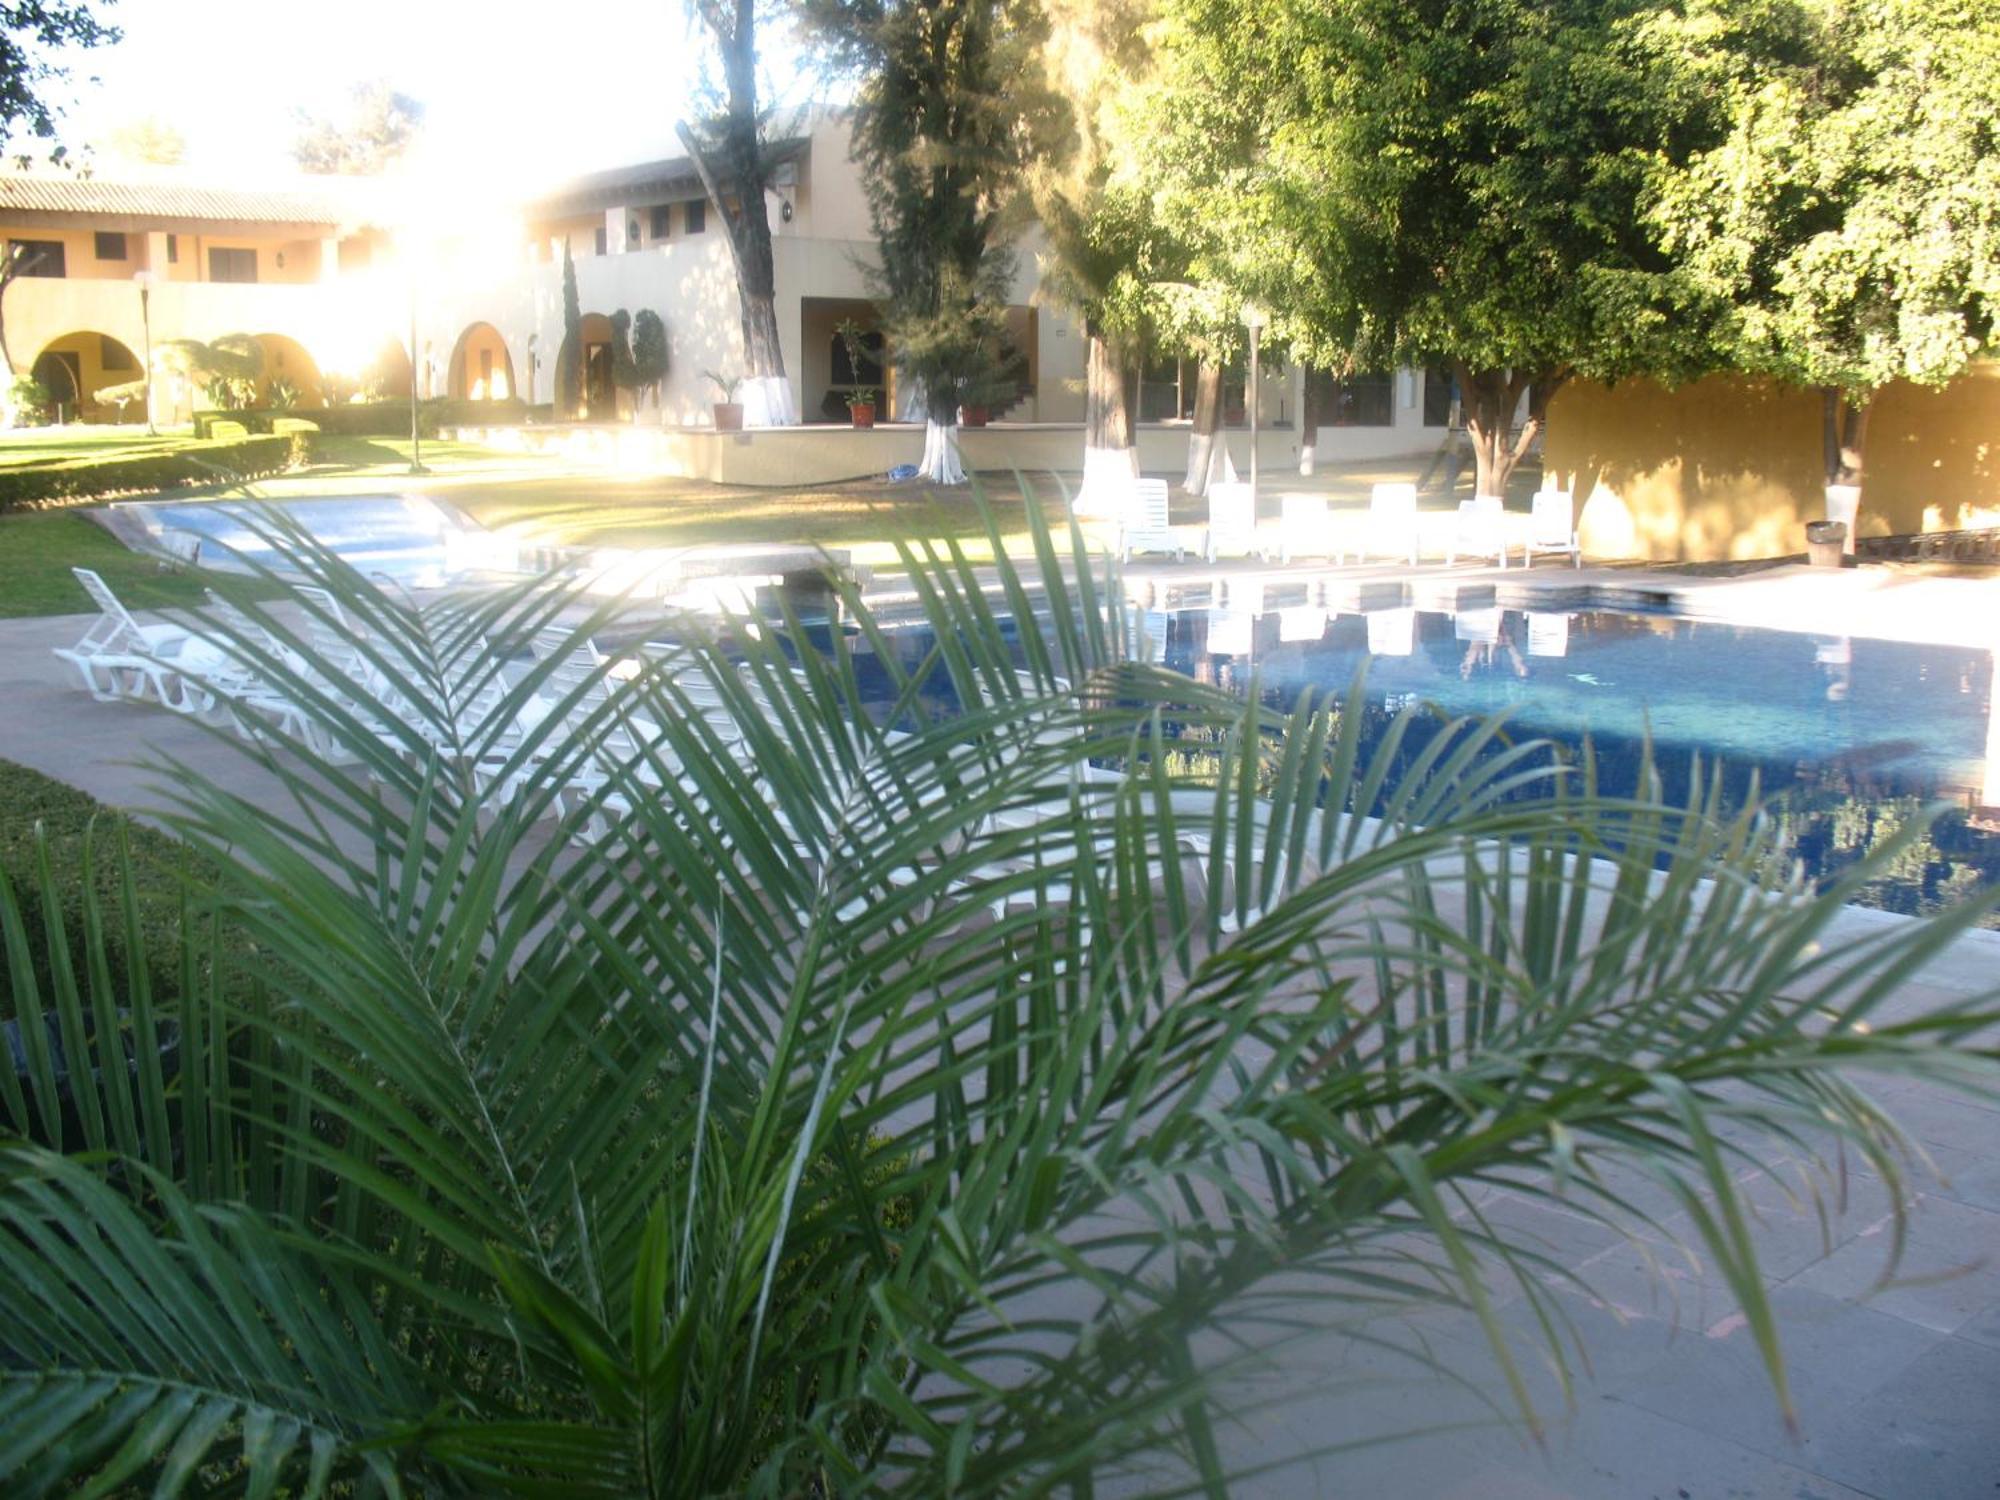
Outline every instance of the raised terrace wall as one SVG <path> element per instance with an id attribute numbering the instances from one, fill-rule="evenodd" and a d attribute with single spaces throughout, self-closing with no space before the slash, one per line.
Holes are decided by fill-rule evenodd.
<path id="1" fill-rule="evenodd" d="M 1551 404 L 1544 462 L 1551 483 L 1572 489 L 1578 499 L 1583 547 L 1592 557 L 1643 557 L 1658 561 L 1711 561 L 1784 555 L 1804 551 L 1803 526 L 1824 514 L 1821 401 L 1813 390 L 1743 377 L 1711 377 L 1672 391 L 1639 379 L 1613 386 L 1578 381 L 1562 388 Z M 1898 382 L 1880 392 L 1870 416 L 1858 533 L 1862 538 L 2000 526 L 2000 365 L 1988 361 L 1939 391 Z"/>

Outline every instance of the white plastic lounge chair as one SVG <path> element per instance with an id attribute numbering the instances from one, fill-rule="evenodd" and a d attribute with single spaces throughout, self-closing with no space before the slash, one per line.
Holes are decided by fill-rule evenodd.
<path id="1" fill-rule="evenodd" d="M 1528 654 L 1532 657 L 1566 657 L 1570 619 L 1569 614 L 1547 613 L 1528 613 Z"/>
<path id="2" fill-rule="evenodd" d="M 1484 496 L 1460 502 L 1446 559 L 1446 566 L 1454 566 L 1460 553 L 1482 559 L 1497 559 L 1502 570 L 1507 567 L 1507 551 L 1504 502 L 1498 497 Z"/>
<path id="3" fill-rule="evenodd" d="M 1524 551 L 1526 566 L 1531 566 L 1536 553 L 1568 554 L 1577 568 L 1582 564 L 1579 534 L 1575 526 L 1573 496 L 1571 492 L 1559 490 L 1541 490 L 1533 496 L 1529 529 Z"/>
<path id="4" fill-rule="evenodd" d="M 1217 481 L 1208 486 L 1209 519 L 1204 556 L 1211 562 L 1224 554 L 1268 556 L 1265 545 L 1259 541 L 1254 500 L 1248 483 Z"/>
<path id="5" fill-rule="evenodd" d="M 1295 556 L 1321 557 L 1339 560 L 1341 551 L 1325 496 L 1309 494 L 1284 494 L 1280 501 L 1280 562 L 1288 562 Z"/>
<path id="6" fill-rule="evenodd" d="M 1178 561 L 1185 555 L 1186 548 L 1183 541 L 1175 535 L 1170 523 L 1168 485 L 1164 480 L 1139 478 L 1133 481 L 1125 502 L 1125 510 L 1120 519 L 1120 557 L 1128 561 L 1137 553 L 1169 553 Z"/>
<path id="7" fill-rule="evenodd" d="M 1403 557 L 1412 568 L 1418 564 L 1419 544 L 1417 517 L 1417 491 L 1414 483 L 1378 483 L 1373 486 L 1368 517 L 1357 559 L 1363 561 L 1376 556 Z"/>
<path id="8" fill-rule="evenodd" d="M 72 572 L 100 612 L 73 648 L 55 648 L 54 654 L 74 667 L 85 690 L 100 702 L 154 700 L 177 712 L 196 714 L 210 706 L 205 694 L 189 692 L 180 665 L 209 664 L 209 648 L 196 645 L 193 633 L 185 627 L 166 624 L 143 625 L 137 622 L 100 576 L 90 569 L 72 567 Z"/>
<path id="9" fill-rule="evenodd" d="M 1408 607 L 1369 612 L 1366 616 L 1368 648 L 1371 655 L 1407 657 L 1413 654 L 1416 610 Z"/>

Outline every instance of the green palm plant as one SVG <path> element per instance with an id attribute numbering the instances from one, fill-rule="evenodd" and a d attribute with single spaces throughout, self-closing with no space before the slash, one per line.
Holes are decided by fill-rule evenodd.
<path id="1" fill-rule="evenodd" d="M 839 584 L 841 628 L 818 650 L 798 618 L 705 631 L 579 682 L 517 648 L 562 621 L 574 642 L 618 628 L 622 612 L 575 587 L 530 587 L 421 605 L 370 584 L 299 536 L 290 563 L 338 600 L 240 601 L 208 626 L 346 752 L 269 729 L 228 779 L 167 764 L 176 827 L 224 873 L 188 883 L 177 986 L 107 983 L 106 934 L 141 941 L 125 902 L 86 896 L 82 953 L 51 931 L 54 979 L 38 993 L 18 897 L 0 882 L 0 925 L 22 1019 L 23 1076 L 1 1069 L 0 1485 L 13 1491 L 663 1496 L 1228 1490 L 1218 1416 L 1257 1395 L 1255 1359 L 1312 1329 L 1381 1342 L 1438 1305 L 1469 1310 L 1489 1333 L 1523 1419 L 1533 1417 L 1490 1287 L 1516 1283 L 1564 1364 L 1556 1269 L 1523 1237 L 1478 1212 L 1478 1189 L 1501 1182 L 1631 1226 L 1664 1187 L 1743 1299 L 1783 1401 L 1783 1364 L 1731 1164 L 1764 1148 L 1857 1152 L 1898 1181 L 1903 1139 L 1852 1079 L 1867 1068 L 1994 1086 L 1993 1061 L 1966 1041 L 1993 1017 L 1987 1003 L 1890 1020 L 1898 980 L 1977 917 L 1970 908 L 1824 952 L 1823 932 L 1868 865 L 1819 894 L 1775 875 L 1759 817 L 1608 797 L 1496 723 L 1363 754 L 1357 719 L 1309 697 L 1280 713 L 1128 660 L 1121 609 L 1074 536 L 1070 568 L 1040 533 L 1036 569 L 1000 568 L 997 598 L 957 552 L 905 554 L 926 630 L 914 635 Z"/>

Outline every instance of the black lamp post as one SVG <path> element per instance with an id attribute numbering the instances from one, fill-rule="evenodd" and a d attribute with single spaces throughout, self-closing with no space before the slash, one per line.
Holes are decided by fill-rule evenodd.
<path id="1" fill-rule="evenodd" d="M 144 349 L 144 398 L 147 436 L 157 436 L 153 402 L 153 366 L 150 335 L 150 293 L 153 277 L 151 269 L 141 269 L 135 273 L 133 279 L 138 289 L 141 308 Z"/>

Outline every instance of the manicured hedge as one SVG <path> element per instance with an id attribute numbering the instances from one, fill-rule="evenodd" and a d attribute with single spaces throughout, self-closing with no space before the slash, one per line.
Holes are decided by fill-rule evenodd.
<path id="1" fill-rule="evenodd" d="M 131 986 L 131 953 L 124 931 L 123 882 L 119 856 L 121 837 L 130 859 L 138 930 L 152 994 L 164 1000 L 179 994 L 184 870 L 204 889 L 211 887 L 217 872 L 177 839 L 131 820 L 82 792 L 16 763 L 0 761 L 0 865 L 22 917 L 41 1003 L 48 1005 L 53 969 L 39 869 L 37 827 L 45 834 L 65 943 L 73 973 L 82 978 L 85 947 L 84 864 L 88 846 L 91 877 L 108 937 L 111 994 L 121 1006 Z M 0 1018 L 14 1018 L 21 1011 L 7 963 L 0 963 Z"/>
<path id="2" fill-rule="evenodd" d="M 223 441 L 200 441 L 175 447 L 51 464 L 0 468 L 0 514 L 18 510 L 57 508 L 113 496 L 180 486 L 240 481 L 276 475 L 307 461 L 312 453 L 313 434 L 294 433 L 282 435 L 259 435 Z"/>
<path id="3" fill-rule="evenodd" d="M 196 412 L 193 418 L 196 436 L 205 436 L 213 424 L 220 422 L 238 422 L 254 433 L 273 433 L 278 422 L 300 418 L 312 422 L 319 431 L 338 436 L 407 437 L 410 429 L 410 408 L 407 400 L 344 405 L 300 410 L 256 409 Z M 435 437 L 444 403 L 435 400 L 419 404 L 419 417 L 423 436 Z"/>

